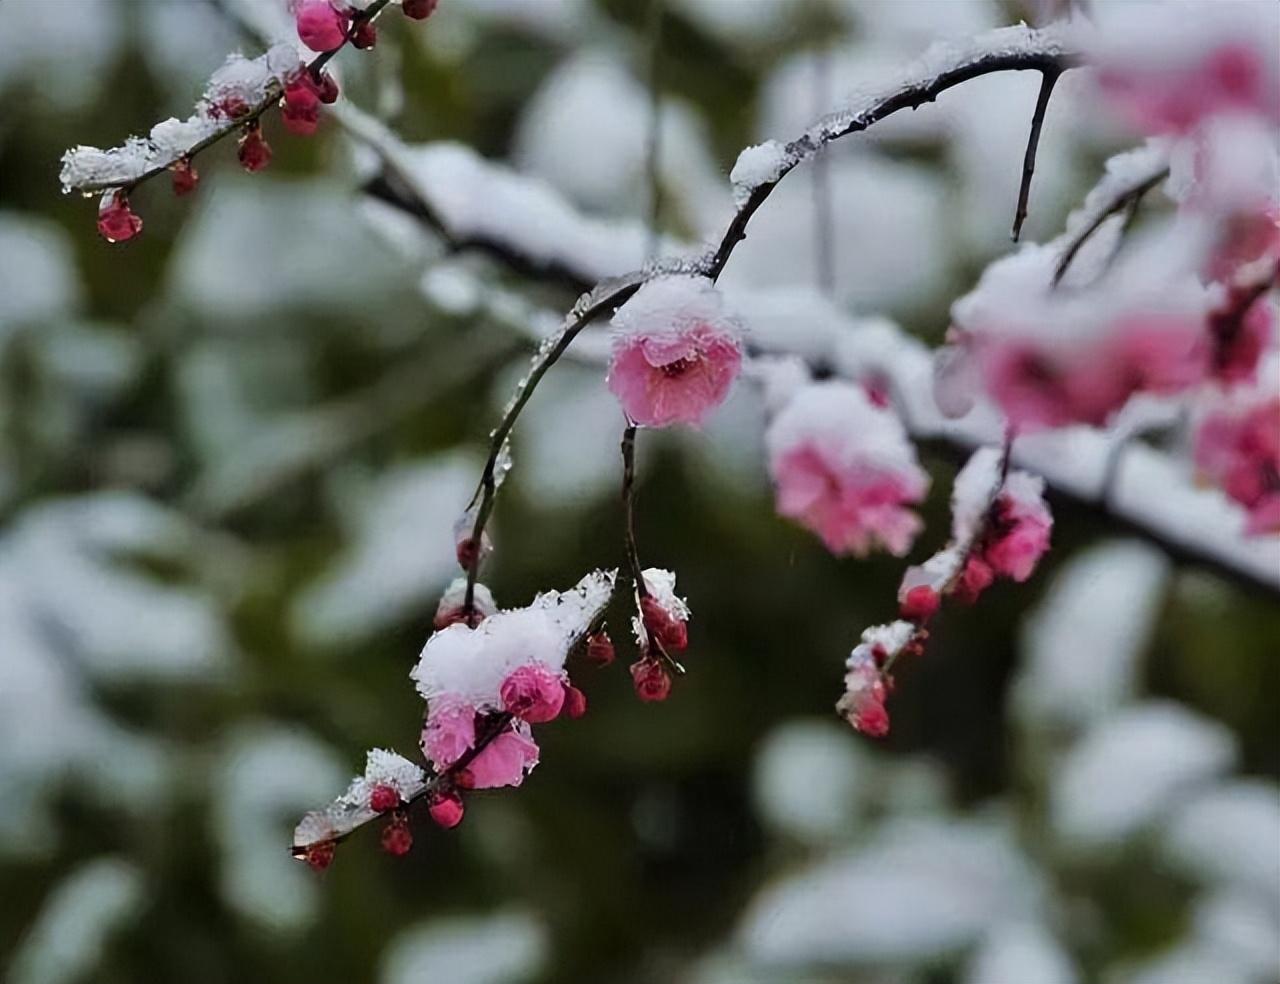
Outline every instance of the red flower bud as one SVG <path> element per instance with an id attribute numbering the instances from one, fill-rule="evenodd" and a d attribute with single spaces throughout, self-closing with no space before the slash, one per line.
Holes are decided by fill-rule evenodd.
<path id="1" fill-rule="evenodd" d="M 662 647 L 669 652 L 678 652 L 686 649 L 688 640 L 686 622 L 672 617 L 652 595 L 645 595 L 640 602 L 640 608 L 645 627 Z"/>
<path id="2" fill-rule="evenodd" d="M 664 666 L 655 659 L 646 658 L 633 663 L 630 667 L 634 688 L 637 695 L 643 702 L 656 702 L 665 700 L 670 693 L 671 679 Z"/>
<path id="3" fill-rule="evenodd" d="M 255 123 L 247 127 L 239 142 L 238 159 L 245 170 L 252 173 L 263 170 L 271 162 L 272 154 L 269 144 L 262 136 L 260 127 Z"/>
<path id="4" fill-rule="evenodd" d="M 101 236 L 110 243 L 124 242 L 132 238 L 141 231 L 144 222 L 130 208 L 127 196 L 124 191 L 117 191 L 109 197 L 105 197 L 100 205 L 97 223 L 97 228 Z"/>
<path id="5" fill-rule="evenodd" d="M 406 819 L 403 815 L 396 814 L 383 830 L 381 836 L 381 844 L 384 850 L 395 856 L 403 856 L 411 849 L 413 842 L 413 836 Z"/>
<path id="6" fill-rule="evenodd" d="M 362 20 L 357 26 L 352 37 L 352 45 L 359 49 L 371 49 L 377 42 L 377 32 L 376 25 L 370 20 Z"/>
<path id="7" fill-rule="evenodd" d="M 926 585 L 920 585 L 911 589 L 905 594 L 900 607 L 900 614 L 903 619 L 919 623 L 926 621 L 936 613 L 940 605 L 940 597 L 934 589 Z"/>
<path id="8" fill-rule="evenodd" d="M 315 87 L 304 73 L 287 85 L 284 92 L 281 110 L 281 118 L 286 128 L 294 134 L 307 136 L 314 133 L 319 123 L 319 96 Z"/>
<path id="9" fill-rule="evenodd" d="M 331 841 L 323 841 L 312 844 L 306 848 L 303 857 L 306 862 L 313 870 L 320 871 L 325 870 L 332 863 L 335 852 L 335 844 Z"/>
<path id="10" fill-rule="evenodd" d="M 430 16 L 438 4 L 438 0 L 403 0 L 402 7 L 403 13 L 412 19 L 422 20 Z"/>
<path id="11" fill-rule="evenodd" d="M 465 810 L 463 799 L 455 792 L 449 791 L 434 793 L 430 800 L 429 814 L 438 825 L 445 829 L 451 829 L 455 827 L 462 821 Z"/>
<path id="12" fill-rule="evenodd" d="M 335 103 L 339 95 L 339 86 L 334 77 L 329 72 L 322 72 L 318 78 L 309 77 L 309 82 L 313 86 L 320 101 L 326 105 Z"/>
<path id="13" fill-rule="evenodd" d="M 170 168 L 172 179 L 172 187 L 176 196 L 183 196 L 195 190 L 198 184 L 199 176 L 189 158 L 184 157 L 175 162 Z"/>
<path id="14" fill-rule="evenodd" d="M 610 637 L 606 631 L 602 630 L 590 634 L 587 638 L 587 645 L 586 656 L 589 661 L 598 666 L 603 667 L 612 663 L 615 658 L 615 649 Z"/>
<path id="15" fill-rule="evenodd" d="M 369 801 L 370 808 L 379 813 L 392 810 L 400 806 L 401 800 L 398 792 L 392 786 L 384 784 L 378 784 L 371 791 Z"/>
<path id="16" fill-rule="evenodd" d="M 566 685 L 565 690 L 564 710 L 568 717 L 572 719 L 577 719 L 583 717 L 587 710 L 587 698 L 581 690 L 571 685 Z"/>

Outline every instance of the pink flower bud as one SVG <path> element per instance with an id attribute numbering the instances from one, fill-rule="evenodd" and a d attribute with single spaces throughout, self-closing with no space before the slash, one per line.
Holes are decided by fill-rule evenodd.
<path id="1" fill-rule="evenodd" d="M 352 45 L 358 49 L 371 49 L 377 42 L 377 32 L 376 25 L 370 20 L 363 20 L 357 25 L 352 38 Z"/>
<path id="2" fill-rule="evenodd" d="M 335 844 L 331 841 L 322 841 L 310 845 L 306 848 L 303 858 L 313 870 L 320 871 L 327 869 L 333 861 L 335 850 Z"/>
<path id="3" fill-rule="evenodd" d="M 101 236 L 110 243 L 124 242 L 132 238 L 142 230 L 143 220 L 131 211 L 126 193 L 121 190 L 104 196 L 100 205 L 97 223 L 97 228 Z"/>
<path id="4" fill-rule="evenodd" d="M 396 814 L 383 830 L 381 836 L 381 844 L 384 850 L 395 856 L 404 856 L 413 846 L 413 836 L 406 819 L 402 814 Z"/>
<path id="5" fill-rule="evenodd" d="M 238 158 L 243 168 L 250 173 L 258 172 L 267 167 L 272 158 L 272 153 L 269 145 L 262 135 L 260 127 L 255 123 L 247 127 L 239 142 Z"/>
<path id="6" fill-rule="evenodd" d="M 915 622 L 925 622 L 936 613 L 940 605 L 940 597 L 934 589 L 926 585 L 919 585 L 909 590 L 903 599 L 900 608 L 900 614 L 902 618 Z"/>
<path id="7" fill-rule="evenodd" d="M 578 719 L 585 715 L 587 708 L 587 698 L 581 690 L 571 685 L 565 685 L 564 708 L 568 717 L 572 719 Z"/>
<path id="8" fill-rule="evenodd" d="M 645 702 L 658 702 L 666 699 L 671 690 L 671 680 L 664 666 L 657 659 L 646 658 L 633 663 L 630 667 L 634 688 L 639 699 Z"/>
<path id="9" fill-rule="evenodd" d="M 333 51 L 343 45 L 349 22 L 347 16 L 336 10 L 325 0 L 305 0 L 298 8 L 296 16 L 296 24 L 298 36 L 307 47 L 317 52 Z"/>
<path id="10" fill-rule="evenodd" d="M 172 179 L 172 187 L 176 196 L 184 196 L 195 190 L 199 181 L 199 176 L 189 158 L 184 157 L 175 162 L 170 168 Z"/>
<path id="11" fill-rule="evenodd" d="M 455 792 L 449 791 L 435 793 L 431 798 L 429 806 L 429 813 L 435 823 L 445 829 L 451 829 L 455 827 L 462 821 L 465 810 L 463 799 Z"/>
<path id="12" fill-rule="evenodd" d="M 386 812 L 397 808 L 401 802 L 400 794 L 392 786 L 385 784 L 378 784 L 372 789 L 369 799 L 369 807 L 379 813 Z"/>
<path id="13" fill-rule="evenodd" d="M 286 128 L 292 133 L 305 136 L 313 134 L 318 127 L 320 98 L 315 87 L 304 73 L 289 83 L 285 88 L 281 110 L 281 118 Z"/>
<path id="14" fill-rule="evenodd" d="M 403 0 L 402 7 L 403 13 L 411 19 L 422 20 L 430 16 L 438 4 L 438 0 Z"/>
<path id="15" fill-rule="evenodd" d="M 529 723 L 544 723 L 552 720 L 559 715 L 564 703 L 565 691 L 559 676 L 540 664 L 528 664 L 513 671 L 501 684 L 500 695 L 504 710 Z"/>
<path id="16" fill-rule="evenodd" d="M 588 660 L 599 667 L 603 667 L 612 663 L 615 658 L 615 649 L 610 637 L 606 631 L 602 630 L 590 634 L 587 638 L 587 645 L 586 656 Z"/>

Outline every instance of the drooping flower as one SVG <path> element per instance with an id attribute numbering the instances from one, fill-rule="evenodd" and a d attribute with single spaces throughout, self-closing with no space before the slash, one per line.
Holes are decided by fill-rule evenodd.
<path id="1" fill-rule="evenodd" d="M 431 15 L 437 7 L 439 0 L 403 0 L 402 9 L 405 16 L 419 20 L 425 19 Z"/>
<path id="2" fill-rule="evenodd" d="M 776 504 L 779 514 L 797 521 L 818 535 L 833 553 L 864 555 L 879 546 L 898 556 L 906 553 L 921 527 L 920 519 L 906 507 L 921 500 L 928 486 L 928 475 L 920 468 L 902 423 L 891 410 L 876 406 L 861 388 L 841 382 L 820 382 L 801 387 L 776 415 L 765 435 L 770 471 L 777 491 Z"/>
<path id="3" fill-rule="evenodd" d="M 565 685 L 564 710 L 570 719 L 578 719 L 584 716 L 587 710 L 587 699 L 584 693 L 577 687 L 570 685 Z"/>
<path id="4" fill-rule="evenodd" d="M 641 702 L 660 702 L 668 698 L 671 688 L 671 678 L 665 666 L 656 658 L 645 657 L 629 666 L 634 689 Z"/>
<path id="5" fill-rule="evenodd" d="M 616 656 L 614 644 L 606 631 L 600 630 L 590 634 L 587 639 L 586 659 L 597 666 L 603 667 L 612 663 Z"/>
<path id="6" fill-rule="evenodd" d="M 675 573 L 666 570 L 651 568 L 642 572 L 646 593 L 638 598 L 639 617 L 632 620 L 637 642 L 643 653 L 648 651 L 651 640 L 669 654 L 683 651 L 688 645 L 687 622 L 691 614 L 686 601 L 675 593 Z"/>
<path id="7" fill-rule="evenodd" d="M 608 383 L 629 418 L 639 425 L 661 427 L 676 423 L 700 425 L 711 411 L 724 402 L 743 365 L 739 325 L 725 313 L 720 295 L 708 279 L 690 276 L 663 276 L 647 282 L 617 311 L 612 322 L 614 336 Z"/>
<path id="8" fill-rule="evenodd" d="M 386 852 L 395 856 L 402 856 L 411 850 L 413 843 L 413 836 L 406 817 L 398 813 L 392 817 L 383 830 L 381 836 L 381 845 Z"/>
<path id="9" fill-rule="evenodd" d="M 342 46 L 349 26 L 349 18 L 326 0 L 303 0 L 296 10 L 296 25 L 298 36 L 307 47 L 316 52 L 325 52 L 332 51 Z"/>
<path id="10" fill-rule="evenodd" d="M 565 693 L 561 675 L 552 672 L 544 666 L 535 663 L 519 667 L 503 681 L 500 692 L 503 709 L 530 724 L 550 722 L 558 716 L 563 706 Z"/>
<path id="11" fill-rule="evenodd" d="M 464 801 L 456 792 L 450 791 L 436 792 L 430 798 L 428 810 L 433 821 L 443 828 L 450 829 L 455 827 L 462 821 L 465 810 Z"/>
<path id="12" fill-rule="evenodd" d="M 846 689 L 836 708 L 856 730 L 872 737 L 882 737 L 888 734 L 890 727 L 890 718 L 885 704 L 886 688 L 874 664 L 863 664 L 848 671 L 845 678 Z"/>
<path id="13" fill-rule="evenodd" d="M 170 167 L 173 192 L 177 196 L 184 196 L 194 191 L 199 183 L 199 175 L 189 158 L 182 157 Z"/>
<path id="14" fill-rule="evenodd" d="M 137 235 L 143 227 L 143 220 L 131 210 L 127 195 L 122 191 L 109 191 L 101 198 L 97 223 L 98 232 L 109 244 L 127 241 Z"/>
<path id="15" fill-rule="evenodd" d="M 238 159 L 242 167 L 250 173 L 261 171 L 268 166 L 272 158 L 271 148 L 263 136 L 259 125 L 256 122 L 247 126 L 239 141 L 238 152 Z"/>
<path id="16" fill-rule="evenodd" d="M 532 738 L 527 724 L 522 721 L 515 721 L 511 729 L 495 737 L 467 766 L 472 788 L 481 789 L 508 786 L 520 786 L 526 774 L 537 765 L 539 758 L 539 748 Z"/>
<path id="17" fill-rule="evenodd" d="M 352 44 L 356 49 L 366 50 L 375 46 L 377 39 L 377 29 L 372 20 L 365 19 L 358 24 L 352 36 Z"/>

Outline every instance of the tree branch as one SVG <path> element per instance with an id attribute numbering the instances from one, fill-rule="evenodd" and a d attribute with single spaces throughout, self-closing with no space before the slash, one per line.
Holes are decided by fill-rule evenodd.
<path id="1" fill-rule="evenodd" d="M 1041 85 L 1032 118 L 1028 142 L 1025 155 L 1017 205 L 1011 233 L 1011 237 L 1014 242 L 1018 242 L 1023 223 L 1028 213 L 1028 206 L 1031 184 L 1035 168 L 1037 150 L 1042 127 L 1052 92 L 1061 73 L 1057 68 L 1045 70 L 1042 74 Z"/>

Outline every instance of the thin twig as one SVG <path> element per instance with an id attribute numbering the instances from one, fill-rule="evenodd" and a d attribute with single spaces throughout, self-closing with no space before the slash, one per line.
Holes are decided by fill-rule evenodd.
<path id="1" fill-rule="evenodd" d="M 1061 73 L 1056 67 L 1043 70 L 1039 92 L 1031 123 L 1027 147 L 1025 152 L 1022 175 L 1011 236 L 1014 242 L 1018 242 L 1023 223 L 1027 215 L 1031 184 L 1035 168 L 1037 150 L 1043 124 L 1052 92 Z"/>
<path id="2" fill-rule="evenodd" d="M 1168 168 L 1166 167 L 1147 176 L 1139 183 L 1120 190 L 1110 202 L 1094 216 L 1092 220 L 1073 236 L 1066 245 L 1055 269 L 1052 281 L 1054 287 L 1059 284 L 1081 248 L 1108 218 L 1128 208 L 1136 208 L 1136 204 L 1150 191 L 1168 177 Z"/>

